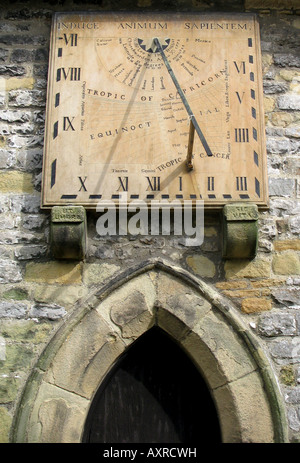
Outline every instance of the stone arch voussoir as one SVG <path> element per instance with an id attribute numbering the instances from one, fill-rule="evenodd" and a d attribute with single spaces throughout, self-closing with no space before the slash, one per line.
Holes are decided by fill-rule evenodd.
<path id="1" fill-rule="evenodd" d="M 104 378 L 132 342 L 155 325 L 166 331 L 192 359 L 206 381 L 217 408 L 224 442 L 285 442 L 287 429 L 281 397 L 270 366 L 255 336 L 247 329 L 234 306 L 214 289 L 184 270 L 162 261 L 149 261 L 115 277 L 102 288 L 80 304 L 50 342 L 38 361 L 27 383 L 20 402 L 14 425 L 13 442 L 81 442 L 86 418 L 94 396 Z"/>

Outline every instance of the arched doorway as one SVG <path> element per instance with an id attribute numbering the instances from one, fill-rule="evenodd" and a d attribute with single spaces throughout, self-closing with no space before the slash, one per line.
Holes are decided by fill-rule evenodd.
<path id="1" fill-rule="evenodd" d="M 288 429 L 282 397 L 268 359 L 259 341 L 247 326 L 231 301 L 221 296 L 215 289 L 184 270 L 162 261 L 150 260 L 114 277 L 75 307 L 72 314 L 61 326 L 40 356 L 27 381 L 15 415 L 11 440 L 15 442 L 82 442 L 87 418 L 96 393 L 113 367 L 133 343 L 154 327 L 158 327 L 167 333 L 193 361 L 206 383 L 217 409 L 223 442 L 286 442 Z"/>
<path id="2" fill-rule="evenodd" d="M 100 387 L 92 403 L 85 427 L 83 442 L 100 443 L 221 443 L 221 438 L 219 424 L 215 406 L 206 384 L 193 363 L 177 344 L 162 330 L 155 327 L 139 338 L 125 353 Z"/>

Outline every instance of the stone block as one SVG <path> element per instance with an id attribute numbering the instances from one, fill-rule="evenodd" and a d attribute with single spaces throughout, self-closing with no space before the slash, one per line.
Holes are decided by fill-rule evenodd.
<path id="1" fill-rule="evenodd" d="M 8 443 L 9 441 L 9 433 L 12 420 L 12 419 L 6 408 L 2 407 L 0 409 L 0 443 Z"/>
<path id="2" fill-rule="evenodd" d="M 83 279 L 84 283 L 88 286 L 95 285 L 99 285 L 106 282 L 112 275 L 120 269 L 120 267 L 113 264 L 103 263 L 104 264 L 93 263 L 91 264 L 85 264 L 83 271 Z"/>
<path id="3" fill-rule="evenodd" d="M 297 432 L 300 431 L 300 407 L 296 407 L 294 408 L 289 408 L 288 413 L 288 418 L 289 426 L 292 430 Z"/>
<path id="4" fill-rule="evenodd" d="M 275 137 L 269 136 L 267 139 L 266 145 L 267 149 L 267 152 L 271 154 L 284 154 L 289 152 L 290 150 L 290 140 L 286 138 L 282 137 Z M 273 179 L 271 180 L 275 180 L 277 179 Z"/>
<path id="5" fill-rule="evenodd" d="M 35 356 L 35 353 L 31 346 L 29 346 L 24 343 L 18 343 L 12 344 L 8 343 L 6 346 L 5 359 L 0 361 L 0 372 L 3 376 L 8 375 L 8 378 L 11 373 L 17 374 L 15 373 L 22 371 L 27 373 L 32 363 Z"/>
<path id="6" fill-rule="evenodd" d="M 40 213 L 40 196 L 31 194 L 33 195 L 28 194 L 24 195 L 15 194 L 10 196 L 10 208 L 11 212 L 16 213 L 22 212 L 25 213 L 36 213 L 36 214 Z"/>
<path id="7" fill-rule="evenodd" d="M 81 264 L 78 263 L 49 261 L 51 262 L 35 263 L 31 262 L 26 265 L 25 280 L 31 282 L 53 284 L 69 285 L 80 284 L 82 283 L 82 279 L 81 270 L 82 272 Z"/>
<path id="8" fill-rule="evenodd" d="M 12 299 L 16 301 L 17 300 L 24 300 L 28 299 L 28 291 L 22 288 L 15 287 L 10 289 L 9 289 L 2 294 L 2 297 L 5 299 Z"/>
<path id="9" fill-rule="evenodd" d="M 261 290 L 259 289 L 246 289 L 244 290 L 224 290 L 224 295 L 231 298 L 240 298 L 259 297 L 261 294 Z"/>
<path id="10" fill-rule="evenodd" d="M 284 80 L 288 82 L 292 82 L 294 78 L 296 78 L 300 76 L 300 75 L 299 71 L 295 70 L 288 69 L 284 69 L 279 72 L 279 76 L 283 78 Z"/>
<path id="11" fill-rule="evenodd" d="M 217 401 L 226 409 L 228 402 L 233 400 L 237 404 L 240 414 L 239 419 L 242 424 L 241 426 L 243 434 L 242 438 L 242 442 L 247 443 L 272 443 L 274 438 L 272 430 L 272 419 L 268 403 L 265 397 L 258 393 L 260 389 L 261 378 L 257 372 L 252 372 L 244 377 L 239 378 L 231 383 L 217 389 L 213 393 Z M 227 440 L 227 434 L 228 430 L 224 428 L 224 433 L 225 443 Z M 236 442 L 241 442 L 241 436 L 237 435 Z M 235 435 L 230 429 L 230 434 Z M 233 413 L 229 409 L 228 414 Z"/>
<path id="12" fill-rule="evenodd" d="M 274 110 L 275 106 L 275 97 L 265 96 L 263 100 L 264 111 L 267 113 L 272 112 Z"/>
<path id="13" fill-rule="evenodd" d="M 3 76 L 22 76 L 26 74 L 26 70 L 24 66 L 18 65 L 14 65 L 1 64 L 0 67 L 0 74 Z"/>
<path id="14" fill-rule="evenodd" d="M 294 194 L 295 188 L 295 180 L 290 178 L 270 178 L 269 181 L 269 195 L 272 196 L 290 197 Z"/>
<path id="15" fill-rule="evenodd" d="M 6 90 L 9 91 L 19 89 L 33 89 L 35 83 L 35 79 L 32 77 L 16 78 L 18 77 L 12 77 L 8 79 L 7 78 L 6 86 Z"/>
<path id="16" fill-rule="evenodd" d="M 19 107 L 26 107 L 35 106 L 39 105 L 40 107 L 45 106 L 45 95 L 44 91 L 36 90 L 26 90 L 28 89 L 22 90 L 18 89 L 16 90 L 11 90 L 9 93 L 9 102 L 10 106 Z"/>
<path id="17" fill-rule="evenodd" d="M 49 285 L 47 283 L 35 285 L 33 296 L 35 301 L 45 303 L 54 303 L 58 305 L 65 306 L 70 306 L 80 299 L 87 295 L 88 291 L 87 287 L 76 285 L 65 285 L 61 287 L 57 284 L 53 284 Z"/>
<path id="18" fill-rule="evenodd" d="M 297 94 L 293 92 L 293 93 L 286 94 L 278 97 L 277 103 L 279 109 L 288 110 L 300 110 L 300 95 Z M 300 58 L 299 60 L 299 67 L 300 65 Z"/>
<path id="19" fill-rule="evenodd" d="M 86 416 L 86 409 L 88 405 L 86 399 L 68 391 L 64 391 L 51 384 L 43 383 L 36 398 L 33 411 L 33 417 L 36 424 L 28 429 L 28 441 L 31 443 L 63 443 L 76 442 L 80 443 L 81 438 L 81 434 Z M 56 440 L 59 435 L 59 442 Z"/>
<path id="20" fill-rule="evenodd" d="M 198 255 L 191 255 L 186 258 L 187 265 L 192 269 L 194 273 L 202 277 L 205 277 L 212 278 L 215 276 L 216 272 L 216 268 L 214 263 L 208 258 L 204 256 Z"/>
<path id="21" fill-rule="evenodd" d="M 7 172 L 0 172 L 0 193 L 11 193 L 9 194 L 18 193 L 33 193 L 34 189 L 32 183 L 32 175 L 28 173 L 15 171 L 11 171 Z"/>
<path id="22" fill-rule="evenodd" d="M 139 336 L 149 329 L 154 323 L 152 310 L 156 297 L 155 288 L 153 282 L 146 274 L 141 277 L 129 282 L 121 288 L 115 291 L 108 297 L 107 297 L 97 309 L 99 313 L 110 327 L 112 331 L 115 331 L 120 334 L 124 340 Z"/>
<path id="23" fill-rule="evenodd" d="M 287 251 L 274 255 L 272 263 L 273 273 L 280 275 L 300 275 L 300 262 L 299 257 L 297 253 L 292 251 Z"/>
<path id="24" fill-rule="evenodd" d="M 282 251 L 291 250 L 300 251 L 300 239 L 293 239 L 291 240 L 278 240 L 274 241 L 274 250 L 277 251 Z"/>
<path id="25" fill-rule="evenodd" d="M 300 360 L 300 343 L 298 337 L 290 340 L 284 340 L 274 341 L 270 346 L 270 351 L 273 357 L 278 360 L 279 363 L 282 363 L 282 360 L 288 360 L 293 363 L 298 363 Z"/>
<path id="26" fill-rule="evenodd" d="M 287 85 L 285 82 L 273 81 L 266 81 L 263 86 L 264 90 L 264 94 L 276 94 L 285 92 L 287 89 Z M 273 110 L 275 106 L 275 99 L 274 102 Z"/>
<path id="27" fill-rule="evenodd" d="M 24 246 L 15 250 L 15 255 L 16 259 L 21 261 L 25 260 L 29 260 L 36 259 L 43 257 L 47 254 L 47 250 L 48 250 L 47 246 L 34 245 L 32 246 Z"/>
<path id="28" fill-rule="evenodd" d="M 22 319 L 14 320 L 9 320 L 5 319 L 0 321 L 0 332 L 2 337 L 6 340 L 11 343 L 12 341 L 20 343 L 24 343 L 39 344 L 47 341 L 53 327 L 50 323 L 44 322 L 37 323 L 36 321 L 32 320 L 26 320 Z"/>
<path id="29" fill-rule="evenodd" d="M 211 310 L 211 304 L 200 295 L 196 295 L 191 288 L 176 278 L 171 278 L 162 272 L 159 275 L 157 282 L 158 294 L 160 295 L 157 301 L 157 307 L 166 309 L 163 311 L 159 311 L 157 316 L 159 320 L 159 326 L 170 332 L 168 324 L 170 323 L 170 314 L 174 315 L 173 323 L 175 331 L 171 331 L 171 335 L 176 338 L 176 333 L 182 332 L 182 326 L 186 327 L 186 329 L 191 330 L 207 312 Z"/>
<path id="30" fill-rule="evenodd" d="M 29 312 L 29 316 L 35 318 L 40 319 L 57 320 L 62 318 L 67 314 L 66 310 L 62 307 L 56 304 L 47 304 L 37 303 L 39 304 L 34 304 L 31 308 Z"/>
<path id="31" fill-rule="evenodd" d="M 9 404 L 14 401 L 15 401 L 18 393 L 19 392 L 21 383 L 20 376 L 16 377 L 16 375 L 10 376 L 6 374 L 1 374 L 0 377 L 0 403 L 3 404 Z M 28 369 L 28 364 L 27 367 Z"/>
<path id="32" fill-rule="evenodd" d="M 0 301 L 0 317 L 3 318 L 24 318 L 26 314 L 27 310 L 27 305 L 24 303 L 8 301 Z"/>
<path id="33" fill-rule="evenodd" d="M 21 270 L 17 264 L 17 263 L 7 260 L 3 259 L 1 260 L 0 261 L 0 283 L 16 283 L 21 281 L 22 279 L 22 274 Z"/>
<path id="34" fill-rule="evenodd" d="M 242 301 L 241 308 L 242 312 L 247 313 L 254 313 L 271 310 L 272 306 L 272 304 L 271 300 L 263 298 L 259 298 L 255 297 L 256 298 L 246 298 Z"/>
<path id="35" fill-rule="evenodd" d="M 281 313 L 271 313 L 270 314 L 261 316 L 258 323 L 258 331 L 260 335 L 268 337 L 277 336 L 291 336 L 297 334 L 297 330 L 295 317 L 291 314 L 284 313 L 280 312 Z"/>
<path id="36" fill-rule="evenodd" d="M 282 127 L 286 127 L 293 122 L 293 114 L 288 112 L 273 112 L 272 115 L 270 115 L 272 123 L 275 126 Z M 286 135 L 288 136 L 287 132 Z"/>
<path id="37" fill-rule="evenodd" d="M 300 65 L 300 59 L 297 53 L 293 54 L 294 53 L 274 53 L 274 62 L 277 66 L 286 67 L 299 67 Z M 290 109 L 294 109 L 296 108 L 292 108 Z"/>
<path id="38" fill-rule="evenodd" d="M 272 291 L 272 295 L 275 299 L 275 300 L 284 305 L 288 307 L 297 306 L 299 306 L 300 302 L 300 288 L 283 288 L 277 289 Z"/>
<path id="39" fill-rule="evenodd" d="M 104 321 L 102 317 L 96 311 L 92 311 L 79 323 L 75 327 L 70 337 L 66 339 L 58 354 L 56 355 L 55 362 L 47 375 L 47 379 L 58 387 L 69 391 L 74 392 L 82 397 L 91 398 L 100 384 L 101 380 L 124 349 L 124 343 L 119 338 Z"/>
<path id="40" fill-rule="evenodd" d="M 271 271 L 271 264 L 269 260 L 263 257 L 259 257 L 254 260 L 250 261 L 246 260 L 230 260 L 226 261 L 224 266 L 225 272 L 226 279 L 256 278 L 269 278 Z"/>

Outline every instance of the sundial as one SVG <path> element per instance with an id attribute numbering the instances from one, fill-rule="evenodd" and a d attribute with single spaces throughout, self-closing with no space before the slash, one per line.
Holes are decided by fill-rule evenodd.
<path id="1" fill-rule="evenodd" d="M 133 13 L 72 12 L 55 14 L 53 20 L 50 53 L 43 175 L 42 208 L 72 204 L 95 210 L 99 201 L 117 202 L 126 194 L 127 202 L 138 199 L 149 203 L 153 200 L 203 200 L 206 208 L 221 208 L 230 202 L 251 202 L 264 209 L 268 203 L 261 64 L 258 22 L 253 14 Z"/>

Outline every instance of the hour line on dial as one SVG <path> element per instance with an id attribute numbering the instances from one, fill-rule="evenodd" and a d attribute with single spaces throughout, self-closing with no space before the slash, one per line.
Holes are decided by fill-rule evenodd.
<path id="1" fill-rule="evenodd" d="M 212 153 L 204 136 L 189 105 L 187 100 L 184 94 L 165 54 L 158 38 L 154 38 L 153 41 L 162 57 L 164 63 L 171 77 L 181 99 L 189 116 L 190 124 L 189 140 L 188 145 L 187 161 L 187 165 L 189 169 L 193 169 L 192 158 L 192 152 L 194 136 L 195 129 L 208 156 L 212 156 Z"/>

